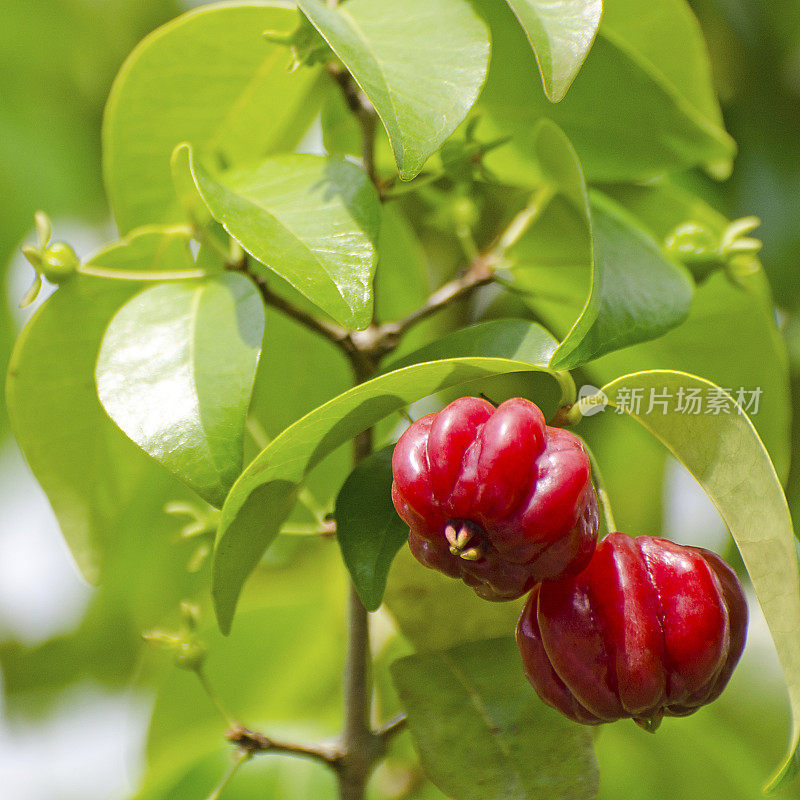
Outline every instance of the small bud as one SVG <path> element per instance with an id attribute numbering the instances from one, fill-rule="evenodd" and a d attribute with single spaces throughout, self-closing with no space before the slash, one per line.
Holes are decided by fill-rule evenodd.
<path id="1" fill-rule="evenodd" d="M 175 664 L 180 668 L 195 671 L 199 670 L 202 666 L 205 660 L 207 653 L 207 649 L 204 643 L 198 640 L 189 640 L 185 641 L 181 641 L 175 651 L 173 656 Z"/>
<path id="2" fill-rule="evenodd" d="M 52 233 L 52 224 L 45 213 L 40 211 L 35 213 L 35 224 L 39 246 L 26 245 L 21 248 L 22 253 L 37 272 L 33 283 L 20 304 L 23 308 L 34 302 L 42 288 L 42 275 L 50 282 L 54 284 L 62 283 L 76 273 L 80 262 L 73 248 L 64 242 L 57 242 L 49 244 Z"/>
<path id="3" fill-rule="evenodd" d="M 42 252 L 43 260 L 41 270 L 43 274 L 51 283 L 60 284 L 75 274 L 80 262 L 74 250 L 69 244 L 62 242 L 55 242 Z"/>
<path id="4" fill-rule="evenodd" d="M 677 226 L 666 238 L 664 244 L 669 253 L 686 263 L 704 262 L 717 257 L 718 253 L 718 243 L 713 233 L 705 226 L 697 222 L 690 221 Z"/>

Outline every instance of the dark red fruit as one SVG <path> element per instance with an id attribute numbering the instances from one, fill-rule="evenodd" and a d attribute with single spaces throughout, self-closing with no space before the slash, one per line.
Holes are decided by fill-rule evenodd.
<path id="1" fill-rule="evenodd" d="M 579 723 L 594 724 L 630 717 L 649 730 L 655 730 L 663 716 L 685 716 L 717 698 L 727 683 L 744 648 L 748 614 L 745 597 L 734 572 L 716 554 L 701 548 L 681 546 L 664 539 L 615 533 L 607 535 L 599 544 L 586 570 L 560 583 L 543 584 L 532 591 L 517 625 L 517 638 L 526 675 L 543 701 Z"/>
<path id="2" fill-rule="evenodd" d="M 597 500 L 591 483 L 588 457 L 578 438 L 563 429 L 548 427 L 538 406 L 522 398 L 509 399 L 497 408 L 482 399 L 467 397 L 456 400 L 438 413 L 422 417 L 403 434 L 394 451 L 392 497 L 398 513 L 410 527 L 409 543 L 412 552 L 422 564 L 463 580 L 486 600 L 510 600 L 521 596 L 537 582 L 576 573 L 587 564 L 594 549 L 597 532 Z"/>

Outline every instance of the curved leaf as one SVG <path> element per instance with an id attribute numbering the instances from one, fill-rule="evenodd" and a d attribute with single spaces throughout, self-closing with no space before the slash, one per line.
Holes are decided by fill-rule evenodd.
<path id="1" fill-rule="evenodd" d="M 238 597 L 244 582 L 276 535 L 292 508 L 299 485 L 314 466 L 340 446 L 385 417 L 413 402 L 443 389 L 498 374 L 522 371 L 549 371 L 546 364 L 556 344 L 551 336 L 536 324 L 527 323 L 528 336 L 504 357 L 473 356 L 447 359 L 413 365 L 380 376 L 357 386 L 319 407 L 283 431 L 250 464 L 234 485 L 224 505 L 216 540 L 212 582 L 212 591 L 219 623 L 224 632 L 230 629 Z"/>
<path id="2" fill-rule="evenodd" d="M 550 0 L 506 0 L 523 27 L 534 51 L 542 77 L 545 93 L 553 103 L 563 99 L 590 50 L 599 26 L 602 9 L 602 0 L 568 0 L 554 5 Z"/>
<path id="3" fill-rule="evenodd" d="M 290 74 L 287 49 L 267 42 L 262 35 L 265 29 L 290 31 L 297 25 L 297 11 L 284 4 L 268 2 L 251 2 L 239 4 L 219 3 L 182 15 L 146 37 L 127 59 L 115 81 L 106 106 L 103 128 L 104 175 L 107 191 L 121 232 L 149 222 L 172 222 L 184 220 L 170 180 L 170 157 L 175 146 L 187 140 L 203 155 L 229 166 L 253 160 L 275 151 L 293 148 L 310 124 L 319 107 L 314 90 L 320 74 L 319 69 L 304 67 Z"/>
<path id="4" fill-rule="evenodd" d="M 158 285 L 140 292 L 120 309 L 108 325 L 97 360 L 96 377 L 99 398 L 109 416 L 137 445 L 213 505 L 220 507 L 242 467 L 244 426 L 264 328 L 264 308 L 254 283 L 242 275 L 230 273 L 209 280 Z"/>
<path id="5" fill-rule="evenodd" d="M 343 559 L 364 606 L 370 611 L 376 611 L 381 604 L 390 567 L 395 556 L 408 539 L 408 527 L 396 513 L 391 498 L 393 444 L 363 459 L 349 475 L 338 494 L 335 507 L 336 533 Z"/>
<path id="6" fill-rule="evenodd" d="M 65 540 L 80 571 L 89 582 L 96 583 L 101 577 L 109 544 L 142 483 L 153 479 L 152 471 L 160 471 L 109 421 L 98 400 L 94 386 L 93 372 L 101 338 L 111 316 L 138 287 L 131 284 L 108 286 L 108 282 L 78 278 L 59 288 L 37 311 L 16 342 L 8 372 L 6 394 L 12 430 L 32 471 L 42 487 L 54 511 Z"/>
<path id="7" fill-rule="evenodd" d="M 558 369 L 573 368 L 609 352 L 658 337 L 684 320 L 688 316 L 692 295 L 692 283 L 684 269 L 668 260 L 659 247 L 623 210 L 598 195 L 590 205 L 586 186 L 578 159 L 568 139 L 555 124 L 545 120 L 539 127 L 536 138 L 536 151 L 545 179 L 565 197 L 588 226 L 590 238 L 588 252 L 591 269 L 591 289 L 582 311 L 552 357 L 551 366 Z M 511 254 L 518 270 L 524 270 L 526 260 L 542 257 L 534 240 L 527 248 L 524 238 Z M 535 280 L 530 280 L 531 292 L 536 292 Z"/>
<path id="8" fill-rule="evenodd" d="M 257 167 L 230 171 L 216 179 L 193 160 L 189 149 L 188 164 L 198 189 L 213 215 L 248 252 L 286 280 L 313 302 L 346 327 L 364 329 L 372 318 L 372 280 L 374 275 L 381 211 L 377 193 L 363 170 L 339 157 L 328 158 L 310 155 L 285 155 L 262 161 Z M 190 148 L 183 146 L 176 153 Z"/>
<path id="9" fill-rule="evenodd" d="M 792 747 L 789 758 L 771 783 L 770 789 L 775 789 L 800 771 L 800 581 L 791 520 L 782 488 L 766 450 L 752 424 L 730 395 L 709 381 L 689 374 L 663 370 L 655 370 L 623 376 L 603 387 L 609 403 L 628 413 L 661 441 L 697 480 L 716 507 L 738 546 L 773 638 L 788 687 L 793 719 Z M 672 405 L 666 414 L 661 404 L 650 408 L 651 390 L 676 402 L 680 392 L 686 393 L 693 390 L 705 397 L 714 395 L 727 410 L 719 413 L 678 413 Z M 644 398 L 639 410 L 634 406 L 632 391 L 642 390 Z"/>
<path id="10" fill-rule="evenodd" d="M 486 166 L 504 182 L 519 186 L 537 186 L 538 170 L 532 155 L 535 124 L 545 116 L 560 125 L 573 142 L 590 181 L 619 181 L 648 179 L 670 171 L 703 164 L 724 175 L 735 153 L 735 144 L 721 125 L 719 107 L 715 99 L 708 60 L 702 35 L 684 0 L 654 0 L 644 15 L 637 0 L 607 0 L 598 36 L 585 63 L 565 99 L 553 106 L 542 90 L 542 80 L 522 31 L 506 4 L 492 0 L 473 0 L 490 24 L 492 33 L 492 58 L 488 78 L 474 111 L 480 118 L 476 134 L 482 142 L 510 136 L 508 143 L 486 155 Z"/>
<path id="11" fill-rule="evenodd" d="M 506 800 L 591 800 L 596 797 L 599 778 L 590 729 L 574 724 L 543 704 L 525 679 L 517 647 L 512 637 L 484 640 L 437 653 L 409 656 L 394 662 L 390 671 L 408 717 L 408 724 L 426 773 L 445 794 L 464 800 L 486 800 L 491 797 Z"/>
<path id="12" fill-rule="evenodd" d="M 582 366 L 588 381 L 599 387 L 621 374 L 648 369 L 669 369 L 701 375 L 731 390 L 763 388 L 759 412 L 751 419 L 767 447 L 782 481 L 788 472 L 790 415 L 788 366 L 784 342 L 775 322 L 774 305 L 765 275 L 759 271 L 734 284 L 718 272 L 696 287 L 687 321 L 656 339 L 607 354 Z M 589 273 L 583 264 L 589 246 L 580 246 L 585 235 L 578 214 L 558 197 L 525 239 L 525 270 L 515 270 L 515 287 L 539 320 L 558 336 L 566 336 L 591 289 Z M 694 218 L 720 235 L 729 222 L 694 195 L 662 182 L 639 186 L 604 187 L 616 202 L 624 206 L 658 242 L 679 224 Z"/>
<path id="13" fill-rule="evenodd" d="M 443 143 L 462 121 L 475 101 L 486 76 L 489 57 L 489 35 L 486 26 L 470 5 L 460 0 L 383 0 L 380 4 L 367 0 L 351 0 L 345 5 L 330 9 L 323 0 L 299 0 L 297 4 L 346 66 L 374 106 L 384 125 L 391 141 L 401 178 L 408 181 L 420 172 L 426 161 Z"/>

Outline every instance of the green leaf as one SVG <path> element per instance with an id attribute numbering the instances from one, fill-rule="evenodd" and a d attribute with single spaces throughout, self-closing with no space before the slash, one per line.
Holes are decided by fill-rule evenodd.
<path id="1" fill-rule="evenodd" d="M 391 669 L 424 769 L 435 784 L 448 795 L 464 800 L 484 800 L 501 797 L 505 800 L 590 800 L 596 796 L 599 778 L 590 729 L 573 724 L 540 701 L 523 675 L 521 661 L 513 638 L 507 637 L 468 644 L 443 652 L 405 657 L 395 662 Z"/>
<path id="2" fill-rule="evenodd" d="M 350 474 L 341 489 L 336 501 L 335 512 L 337 539 L 346 565 L 361 599 L 368 611 L 376 611 L 381 604 L 390 567 L 397 552 L 408 540 L 408 527 L 396 513 L 391 498 L 393 444 L 363 459 Z"/>
<path id="3" fill-rule="evenodd" d="M 474 0 L 491 25 L 493 46 L 490 73 L 474 111 L 480 118 L 476 136 L 484 142 L 510 135 L 509 143 L 486 155 L 485 165 L 506 184 L 536 186 L 539 179 L 538 168 L 532 156 L 536 121 L 546 116 L 562 127 L 574 145 L 590 181 L 640 180 L 697 165 L 706 165 L 723 174 L 728 169 L 736 147 L 721 125 L 719 108 L 714 98 L 708 59 L 698 26 L 683 0 L 656 0 L 644 15 L 637 0 L 607 0 L 598 36 L 584 65 L 565 99 L 553 106 L 542 90 L 542 81 L 523 33 L 506 4 L 490 0 Z M 634 20 L 624 25 L 622 18 Z"/>
<path id="4" fill-rule="evenodd" d="M 590 50 L 599 26 L 602 9 L 602 0 L 570 0 L 556 5 L 546 0 L 506 0 L 521 24 L 535 53 L 541 74 L 545 93 L 553 103 L 563 99 Z"/>
<path id="5" fill-rule="evenodd" d="M 238 596 L 245 581 L 277 534 L 293 505 L 297 490 L 309 471 L 329 454 L 362 431 L 412 402 L 446 388 L 475 381 L 490 375 L 521 371 L 549 371 L 546 364 L 555 347 L 553 338 L 537 325 L 519 321 L 524 328 L 512 349 L 503 356 L 466 356 L 418 364 L 388 373 L 356 386 L 321 406 L 296 422 L 277 437 L 255 458 L 236 482 L 224 505 L 215 547 L 212 590 L 219 624 L 223 631 L 230 630 Z"/>
<path id="6" fill-rule="evenodd" d="M 666 368 L 700 375 L 734 391 L 759 387 L 763 390 L 759 411 L 752 420 L 767 448 L 781 480 L 785 480 L 789 467 L 790 401 L 788 365 L 785 346 L 776 322 L 770 285 L 762 271 L 733 284 L 722 274 L 716 274 L 696 288 L 688 320 L 656 340 L 608 355 L 587 366 L 597 386 L 621 374 L 644 369 Z M 606 187 L 612 197 L 636 216 L 657 241 L 662 241 L 678 224 L 694 219 L 720 235 L 729 221 L 698 198 L 664 182 L 645 186 Z M 559 279 L 561 293 L 569 278 L 563 274 L 553 276 Z M 562 330 L 548 311 L 543 319 L 553 322 L 557 331 Z"/>
<path id="7" fill-rule="evenodd" d="M 542 122 L 536 138 L 537 153 L 545 179 L 564 196 L 585 221 L 591 237 L 588 256 L 591 270 L 591 291 L 580 314 L 554 354 L 551 365 L 557 369 L 573 368 L 609 352 L 657 337 L 684 320 L 688 314 L 692 296 L 692 284 L 684 269 L 669 261 L 655 242 L 620 208 L 598 196 L 591 206 L 578 159 L 569 141 L 557 126 L 549 122 Z M 527 245 L 524 239 L 512 254 L 517 270 L 524 270 L 526 261 L 537 260 L 542 257 L 534 238 Z M 535 294 L 537 289 L 535 279 L 525 279 L 530 291 Z"/>
<path id="8" fill-rule="evenodd" d="M 398 319 L 422 306 L 432 291 L 426 252 L 409 223 L 396 204 L 390 203 L 383 207 L 378 253 L 378 262 L 375 281 L 376 293 L 376 316 L 382 321 Z"/>
<path id="9" fill-rule="evenodd" d="M 385 592 L 384 602 L 401 632 L 418 652 L 438 651 L 456 646 L 465 642 L 481 640 L 488 637 L 506 635 L 513 630 L 522 608 L 523 600 L 498 603 L 488 602 L 480 598 L 462 582 L 420 564 L 406 547 L 399 552 L 393 562 Z"/>
<path id="10" fill-rule="evenodd" d="M 262 35 L 264 29 L 291 31 L 298 23 L 295 9 L 268 1 L 237 4 L 217 4 L 193 11 L 174 20 L 144 39 L 125 62 L 115 82 L 106 107 L 103 130 L 104 177 L 108 193 L 121 232 L 146 223 L 183 221 L 184 215 L 177 202 L 170 178 L 170 156 L 178 143 L 190 142 L 202 157 L 227 166 L 248 162 L 276 151 L 294 148 L 312 121 L 320 104 L 317 90 L 320 69 L 303 67 L 290 74 L 287 48 L 267 42 Z"/>
<path id="11" fill-rule="evenodd" d="M 242 467 L 244 426 L 264 329 L 264 308 L 254 283 L 243 275 L 229 273 L 209 280 L 161 284 L 144 290 L 125 304 L 110 322 L 99 353 L 96 372 L 98 396 L 108 414 L 137 445 L 213 505 L 220 507 Z"/>
<path id="12" fill-rule="evenodd" d="M 488 29 L 469 3 L 458 0 L 383 0 L 379 5 L 369 0 L 351 0 L 345 5 L 330 9 L 323 0 L 299 0 L 298 6 L 322 35 L 362 88 L 383 122 L 391 141 L 401 178 L 408 181 L 420 172 L 426 161 L 444 142 L 462 121 L 475 101 L 486 76 L 490 49 Z"/>
<path id="13" fill-rule="evenodd" d="M 685 270 L 669 261 L 663 254 L 658 245 L 621 210 L 597 197 L 592 205 L 592 235 L 593 247 L 592 288 L 583 310 L 554 356 L 552 366 L 562 369 L 576 367 L 609 352 L 658 337 L 683 322 L 688 316 L 693 293 L 693 285 Z"/>
<path id="14" fill-rule="evenodd" d="M 723 116 L 716 96 L 709 56 L 701 27 L 689 3 L 684 0 L 656 0 L 649 6 L 646 14 L 641 13 L 640 0 L 606 0 L 601 30 L 601 35 L 634 62 L 643 71 L 675 97 L 678 104 L 688 106 L 687 114 L 694 112 L 720 135 L 724 130 Z"/>
<path id="15" fill-rule="evenodd" d="M 346 575 L 334 543 L 318 538 L 281 537 L 274 551 L 277 564 L 262 564 L 245 594 L 235 632 L 225 639 L 215 628 L 212 615 L 203 610 L 199 634 L 210 652 L 203 672 L 219 698 L 235 719 L 289 741 L 326 739 L 335 735 L 340 717 L 340 661 L 347 593 Z M 194 674 L 167 664 L 163 653 L 152 652 L 150 660 L 157 659 L 167 669 L 161 670 L 147 742 L 147 771 L 141 797 L 161 800 L 209 796 L 227 770 L 223 759 L 195 785 L 188 775 L 198 758 L 211 758 L 220 752 L 230 757 L 230 747 L 223 738 L 227 725 Z M 311 781 L 291 780 L 293 770 L 280 767 L 284 759 L 262 759 L 277 766 L 266 775 L 256 768 L 254 781 L 260 778 L 261 784 L 242 794 L 249 798 L 309 798 L 328 797 L 319 784 L 335 786 L 334 778 L 321 766 Z M 230 787 L 231 796 L 237 797 L 254 763 L 245 766 Z M 291 759 L 292 763 L 306 764 L 305 760 Z"/>
<path id="16" fill-rule="evenodd" d="M 102 247 L 93 253 L 83 262 L 87 265 L 115 270 L 150 272 L 157 271 L 178 271 L 195 269 L 195 265 L 189 246 L 189 237 L 187 229 L 177 226 L 173 228 L 151 225 L 147 225 L 133 230 L 128 235 L 117 241 Z"/>
<path id="17" fill-rule="evenodd" d="M 737 544 L 773 638 L 788 687 L 793 719 L 792 745 L 789 758 L 769 785 L 774 790 L 800 771 L 800 579 L 791 520 L 782 488 L 766 450 L 748 417 L 740 411 L 733 398 L 711 382 L 689 374 L 664 370 L 653 370 L 623 376 L 602 388 L 610 404 L 629 414 L 659 439 L 692 474 L 715 505 Z M 680 391 L 697 390 L 704 397 L 710 393 L 727 399 L 726 413 L 678 413 L 672 405 L 668 414 L 658 405 L 647 414 L 649 392 L 667 393 L 674 400 Z M 638 411 L 631 402 L 632 389 L 642 390 L 645 400 Z"/>
<path id="18" fill-rule="evenodd" d="M 215 179 L 195 161 L 188 159 L 197 187 L 213 215 L 248 252 L 290 283 L 310 300 L 347 328 L 366 328 L 372 318 L 372 281 L 375 271 L 376 249 L 380 225 L 380 201 L 364 171 L 340 157 L 328 158 L 310 155 L 286 155 L 265 160 L 254 168 L 233 170 Z"/>
<path id="19" fill-rule="evenodd" d="M 80 570 L 89 582 L 99 581 L 109 540 L 114 534 L 141 481 L 146 480 L 151 463 L 106 417 L 94 389 L 94 367 L 102 335 L 112 314 L 137 289 L 137 285 L 103 282 L 78 277 L 58 289 L 39 309 L 18 338 L 9 367 L 6 389 L 9 414 L 14 433 L 31 469 L 50 501 L 65 539 Z"/>

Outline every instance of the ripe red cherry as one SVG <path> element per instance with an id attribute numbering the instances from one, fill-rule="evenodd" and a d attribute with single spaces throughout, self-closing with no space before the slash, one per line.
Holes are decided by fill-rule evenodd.
<path id="1" fill-rule="evenodd" d="M 601 540 L 586 570 L 567 580 L 534 588 L 517 625 L 517 638 L 525 673 L 543 701 L 579 723 L 594 724 L 630 717 L 649 730 L 655 730 L 663 716 L 685 716 L 717 698 L 727 683 L 744 648 L 748 614 L 745 597 L 734 572 L 716 554 L 701 548 L 681 546 L 665 539 L 612 533 Z"/>
<path id="2" fill-rule="evenodd" d="M 508 600 L 522 596 L 538 581 L 551 580 L 580 571 L 592 556 L 597 534 L 597 500 L 591 483 L 589 459 L 579 440 L 568 431 L 547 426 L 538 406 L 522 398 L 509 399 L 497 408 L 485 400 L 467 397 L 456 400 L 438 413 L 419 418 L 403 435 L 394 450 L 392 498 L 399 515 L 410 527 L 409 543 L 412 553 L 423 564 L 453 577 L 460 577 L 482 597 L 491 600 Z"/>

